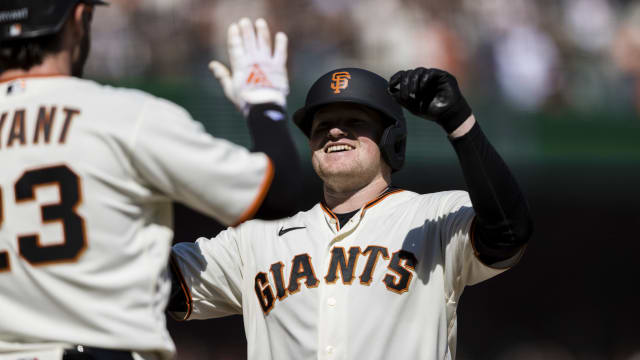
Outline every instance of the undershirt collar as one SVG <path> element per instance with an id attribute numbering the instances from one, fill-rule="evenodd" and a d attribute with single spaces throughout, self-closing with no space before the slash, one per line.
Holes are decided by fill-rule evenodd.
<path id="1" fill-rule="evenodd" d="M 338 220 L 341 229 L 360 209 L 357 209 L 350 212 L 344 213 L 334 213 Z M 392 186 L 388 186 L 381 194 L 380 196 L 386 194 L 390 191 L 394 189 L 396 189 Z"/>
<path id="2" fill-rule="evenodd" d="M 345 227 L 343 226 L 361 209 L 357 209 L 350 212 L 338 214 L 338 213 L 335 214 L 339 222 L 341 228 Z"/>

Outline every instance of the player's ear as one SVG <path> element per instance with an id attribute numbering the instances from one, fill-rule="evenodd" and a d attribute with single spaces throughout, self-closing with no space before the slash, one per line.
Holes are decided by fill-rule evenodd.
<path id="1" fill-rule="evenodd" d="M 73 11 L 73 16 L 72 20 L 73 26 L 73 30 L 76 36 L 80 38 L 84 35 L 84 33 L 89 27 L 90 23 L 92 19 L 92 6 L 82 3 L 78 3 Z"/>

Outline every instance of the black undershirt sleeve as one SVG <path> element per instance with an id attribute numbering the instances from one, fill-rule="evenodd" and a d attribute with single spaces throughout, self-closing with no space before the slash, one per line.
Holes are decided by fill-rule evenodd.
<path id="1" fill-rule="evenodd" d="M 461 137 L 450 140 L 458 156 L 476 216 L 472 237 L 479 259 L 488 266 L 510 258 L 518 253 L 527 242 L 533 230 L 533 225 L 526 200 L 517 183 L 504 161 L 489 142 L 477 122 L 471 130 Z"/>
<path id="2" fill-rule="evenodd" d="M 274 168 L 274 176 L 271 185 L 265 198 L 254 217 L 261 219 L 277 219 L 292 215 L 297 210 L 302 191 L 302 184 L 300 180 L 301 169 L 299 156 L 287 125 L 288 117 L 284 108 L 272 103 L 253 105 L 250 109 L 247 121 L 253 144 L 252 152 L 264 152 L 272 161 Z"/>

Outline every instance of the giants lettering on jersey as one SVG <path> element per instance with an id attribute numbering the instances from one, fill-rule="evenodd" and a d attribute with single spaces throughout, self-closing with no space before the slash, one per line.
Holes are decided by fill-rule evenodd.
<path id="1" fill-rule="evenodd" d="M 64 144 L 66 140 L 69 129 L 73 119 L 80 114 L 79 110 L 63 107 L 59 110 L 57 106 L 47 106 L 43 105 L 39 107 L 37 114 L 27 114 L 26 109 L 16 109 L 12 111 L 4 112 L 0 113 L 0 151 L 4 148 L 8 149 L 15 146 L 35 145 L 41 143 L 48 144 L 52 141 L 58 144 Z M 36 119 L 32 128 L 27 128 L 27 115 L 32 116 Z M 57 128 L 55 135 L 53 130 Z"/>
<path id="2" fill-rule="evenodd" d="M 360 285 L 369 286 L 373 280 L 373 275 L 377 264 L 382 260 L 388 263 L 387 267 L 388 271 L 381 280 L 389 291 L 399 294 L 407 292 L 414 274 L 417 260 L 414 254 L 405 250 L 398 250 L 390 255 L 386 247 L 372 245 L 362 251 L 360 247 L 350 247 L 347 251 L 342 247 L 335 246 L 331 250 L 331 256 L 328 269 L 324 279 L 325 283 L 329 285 L 336 284 L 340 278 L 343 285 L 352 285 L 356 277 L 356 267 L 360 257 L 366 258 L 364 268 L 358 277 Z M 283 301 L 288 295 L 299 292 L 303 284 L 308 288 L 316 288 L 319 284 L 310 256 L 306 253 L 297 255 L 292 259 L 288 279 L 285 276 L 285 265 L 282 261 L 270 265 L 269 273 L 260 271 L 255 277 L 255 293 L 265 315 L 269 313 L 275 305 L 276 301 Z"/>

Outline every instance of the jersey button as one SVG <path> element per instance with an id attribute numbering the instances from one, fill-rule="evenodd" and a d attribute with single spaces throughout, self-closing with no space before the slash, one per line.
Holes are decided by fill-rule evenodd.
<path id="1" fill-rule="evenodd" d="M 330 345 L 326 347 L 326 350 L 327 354 L 332 354 L 334 351 L 335 350 L 333 346 Z"/>
<path id="2" fill-rule="evenodd" d="M 330 297 L 329 299 L 328 297 L 327 304 L 332 307 L 336 305 L 336 299 L 332 297 Z"/>

